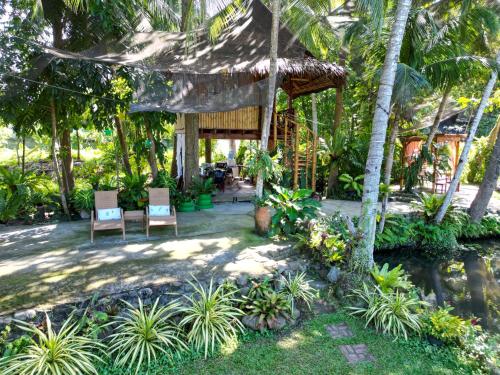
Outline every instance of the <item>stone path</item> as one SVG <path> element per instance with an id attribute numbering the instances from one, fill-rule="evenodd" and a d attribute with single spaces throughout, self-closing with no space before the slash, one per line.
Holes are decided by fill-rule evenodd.
<path id="1" fill-rule="evenodd" d="M 339 349 L 346 359 L 348 363 L 352 364 L 356 364 L 360 362 L 371 362 L 375 361 L 375 357 L 369 353 L 368 347 L 364 344 L 353 344 L 349 345 L 339 345 Z M 344 323 L 333 325 L 329 325 L 325 326 L 326 331 L 328 332 L 333 339 L 339 339 L 352 337 L 354 336 L 348 325 Z"/>

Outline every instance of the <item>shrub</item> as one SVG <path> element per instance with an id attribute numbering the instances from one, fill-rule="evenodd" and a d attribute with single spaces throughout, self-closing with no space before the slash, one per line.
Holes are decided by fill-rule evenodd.
<path id="1" fill-rule="evenodd" d="M 398 337 L 404 337 L 406 340 L 411 332 L 419 333 L 421 329 L 421 322 L 417 309 L 425 303 L 415 298 L 399 291 L 384 293 L 379 287 L 375 286 L 374 290 L 370 290 L 367 284 L 363 283 L 362 289 L 357 289 L 353 290 L 353 296 L 359 298 L 363 303 L 363 307 L 349 307 L 353 315 L 359 315 L 366 320 L 366 327 L 372 322 L 378 331 Z"/>
<path id="2" fill-rule="evenodd" d="M 86 336 L 78 336 L 78 325 L 71 322 L 71 317 L 66 320 L 58 332 L 54 331 L 50 320 L 47 315 L 46 320 L 46 333 L 37 327 L 33 327 L 25 323 L 21 322 L 19 327 L 30 335 L 36 337 L 31 339 L 30 345 L 26 347 L 25 353 L 21 353 L 7 358 L 0 364 L 1 369 L 3 366 L 2 374 L 7 375 L 13 374 L 17 375 L 40 374 L 98 374 L 94 364 L 103 361 L 99 355 L 105 354 L 103 350 L 104 346 L 100 343 Z"/>
<path id="3" fill-rule="evenodd" d="M 311 198 L 312 191 L 307 189 L 299 189 L 294 191 L 280 186 L 274 185 L 275 194 L 269 194 L 269 201 L 276 211 L 272 218 L 272 230 L 273 234 L 281 234 L 290 235 L 296 233 L 297 229 L 307 221 L 315 217 L 320 206 L 319 202 Z"/>
<path id="4" fill-rule="evenodd" d="M 343 189 L 348 192 L 353 192 L 358 196 L 356 197 L 361 197 L 363 189 L 363 187 L 362 180 L 363 182 L 365 176 L 363 175 L 359 175 L 355 177 L 353 177 L 348 174 L 341 174 L 343 175 L 339 176 L 339 180 L 344 183 Z"/>
<path id="5" fill-rule="evenodd" d="M 191 191 L 196 195 L 206 194 L 210 194 L 215 190 L 215 186 L 212 178 L 204 179 L 200 177 L 198 177 L 192 180 Z"/>
<path id="6" fill-rule="evenodd" d="M 453 230 L 445 226 L 440 226 L 432 224 L 427 224 L 421 221 L 417 221 L 414 225 L 415 235 L 420 248 L 423 251 L 425 255 L 431 258 L 447 259 L 454 254 L 452 253 L 458 249 L 458 244 L 456 236 Z"/>
<path id="7" fill-rule="evenodd" d="M 391 270 L 388 269 L 389 266 L 386 262 L 380 270 L 377 264 L 375 264 L 374 268 L 371 272 L 372 276 L 383 293 L 391 292 L 396 289 L 401 289 L 408 290 L 413 286 L 411 282 L 407 280 L 407 276 L 402 268 L 401 264 L 395 267 Z"/>
<path id="8" fill-rule="evenodd" d="M 465 320 L 457 316 L 450 314 L 454 307 L 446 306 L 445 307 L 441 307 L 433 311 L 428 311 L 423 318 L 423 332 L 436 338 L 447 344 L 456 345 L 461 345 L 467 333 L 472 329 L 474 329 L 471 320 Z"/>
<path id="9" fill-rule="evenodd" d="M 468 160 L 467 166 L 467 170 L 464 174 L 468 183 L 475 184 L 479 184 L 482 182 L 488 161 L 490 158 L 491 153 L 493 149 L 493 145 L 488 143 L 489 137 L 481 137 L 474 142 L 474 146 L 471 151 L 471 154 Z"/>
<path id="10" fill-rule="evenodd" d="M 261 329 L 268 328 L 276 328 L 279 318 L 283 318 L 287 319 L 290 318 L 291 305 L 290 305 L 289 301 L 284 294 L 272 291 L 270 292 L 265 292 L 263 296 L 253 300 L 249 299 L 246 308 L 250 316 L 256 317 L 258 320 L 257 326 Z"/>
<path id="11" fill-rule="evenodd" d="M 145 184 L 147 179 L 147 175 L 127 175 L 121 180 L 123 187 L 118 196 L 119 201 L 119 205 L 123 208 L 127 210 L 135 210 L 145 207 L 148 197 L 148 195 L 145 189 Z"/>
<path id="12" fill-rule="evenodd" d="M 171 195 L 176 192 L 177 188 L 177 180 L 169 175 L 166 171 L 159 171 L 157 177 L 151 182 L 150 186 L 156 188 L 168 188 Z"/>
<path id="13" fill-rule="evenodd" d="M 303 271 L 302 273 L 297 273 L 293 278 L 289 272 L 287 277 L 282 276 L 282 280 L 283 292 L 287 298 L 290 305 L 293 314 L 296 302 L 301 302 L 306 304 L 310 309 L 310 305 L 316 297 L 316 290 L 310 286 L 309 281 L 306 280 L 306 275 Z"/>
<path id="14" fill-rule="evenodd" d="M 242 332 L 244 328 L 238 318 L 243 315 L 242 311 L 234 306 L 237 301 L 234 297 L 234 291 L 227 291 L 222 285 L 215 289 L 211 280 L 207 290 L 200 284 L 196 285 L 190 282 L 191 285 L 194 289 L 194 293 L 190 296 L 185 296 L 187 303 L 186 307 L 180 309 L 185 315 L 180 324 L 188 329 L 187 338 L 189 343 L 193 345 L 196 350 L 203 350 L 205 358 L 207 357 L 209 352 L 214 352 L 216 344 L 222 345 L 236 338 L 238 331 Z"/>
<path id="15" fill-rule="evenodd" d="M 409 219 L 401 215 L 393 215 L 387 214 L 384 229 L 382 233 L 376 232 L 375 247 L 378 250 L 387 250 L 404 247 L 411 247 L 415 246 L 415 232 L 413 226 L 413 222 Z"/>
<path id="16" fill-rule="evenodd" d="M 115 364 L 123 368 L 127 367 L 130 371 L 134 366 L 136 375 L 144 364 L 148 364 L 157 359 L 158 355 L 162 353 L 171 358 L 171 351 L 186 348 L 181 338 L 181 330 L 174 324 L 170 320 L 174 314 L 179 310 L 179 303 L 173 303 L 164 307 L 158 307 L 158 298 L 152 307 L 147 310 L 144 307 L 141 299 L 139 299 L 139 307 L 135 308 L 125 301 L 129 308 L 126 315 L 117 317 L 111 324 L 117 324 L 116 332 L 110 336 L 110 354 L 115 356 Z"/>
<path id="17" fill-rule="evenodd" d="M 79 189 L 74 191 L 72 195 L 71 200 L 76 210 L 84 210 L 89 211 L 93 209 L 94 205 L 94 191 L 91 189 Z"/>

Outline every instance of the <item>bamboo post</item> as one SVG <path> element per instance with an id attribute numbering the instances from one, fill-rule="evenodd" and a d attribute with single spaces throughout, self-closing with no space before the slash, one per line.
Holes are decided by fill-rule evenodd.
<path id="1" fill-rule="evenodd" d="M 314 193 L 316 190 L 316 178 L 317 158 L 317 142 L 318 138 L 315 134 L 313 140 L 313 141 L 312 170 L 312 176 L 311 187 Z"/>
<path id="2" fill-rule="evenodd" d="M 284 165 L 287 166 L 288 164 L 288 123 L 288 119 L 285 115 L 284 130 Z"/>
<path id="3" fill-rule="evenodd" d="M 310 146 L 309 131 L 307 131 L 306 144 L 306 152 L 305 171 L 305 175 L 306 189 L 309 185 L 308 184 L 309 180 L 308 175 L 309 168 L 310 152 Z"/>
<path id="4" fill-rule="evenodd" d="M 274 100 L 273 115 L 273 119 L 274 123 L 273 132 L 274 144 L 276 148 L 278 144 L 277 133 L 277 125 L 278 119 L 277 121 L 276 104 L 276 97 Z"/>
<path id="5" fill-rule="evenodd" d="M 294 122 L 295 126 L 295 137 L 294 158 L 294 174 L 293 185 L 294 189 L 298 189 L 298 173 L 299 165 L 298 167 L 299 161 L 299 124 L 296 122 Z"/>

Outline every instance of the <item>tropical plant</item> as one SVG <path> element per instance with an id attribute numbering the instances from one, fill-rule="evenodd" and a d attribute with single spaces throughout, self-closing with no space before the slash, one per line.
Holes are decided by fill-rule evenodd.
<path id="1" fill-rule="evenodd" d="M 146 365 L 157 359 L 160 354 L 164 354 L 170 359 L 173 352 L 187 348 L 182 339 L 182 331 L 171 320 L 174 315 L 178 312 L 180 304 L 175 302 L 163 307 L 158 306 L 159 300 L 158 298 L 150 309 L 145 308 L 141 299 L 138 299 L 139 304 L 138 308 L 134 308 L 131 304 L 125 301 L 124 302 L 128 307 L 126 314 L 117 316 L 114 322 L 108 323 L 116 326 L 116 332 L 110 335 L 110 354 L 115 356 L 115 363 L 118 367 L 131 369 L 135 368 L 135 374 L 139 373 L 141 366 Z"/>
<path id="2" fill-rule="evenodd" d="M 474 325 L 472 323 L 473 319 L 465 320 L 450 313 L 454 308 L 450 306 L 444 306 L 431 311 L 426 312 L 423 316 L 422 323 L 423 321 L 423 332 L 436 338 L 447 344 L 460 345 L 471 328 L 475 327 L 476 330 L 480 330 L 480 326 Z"/>
<path id="3" fill-rule="evenodd" d="M 142 208 L 147 204 L 148 194 L 145 188 L 147 177 L 146 175 L 125 175 L 121 180 L 123 187 L 118 195 L 119 205 L 123 208 L 127 210 L 136 210 Z"/>
<path id="4" fill-rule="evenodd" d="M 455 232 L 451 229 L 445 226 L 440 226 L 426 223 L 420 220 L 413 223 L 413 228 L 416 241 L 419 245 L 420 250 L 427 256 L 433 259 L 449 259 L 453 253 L 458 248 L 458 244 Z"/>
<path id="5" fill-rule="evenodd" d="M 364 177 L 364 175 L 359 175 L 355 177 L 353 177 L 348 174 L 342 174 L 339 178 L 340 181 L 344 183 L 343 189 L 346 191 L 355 192 L 358 197 L 360 197 L 362 193 L 363 189 L 363 184 L 358 181 L 363 181 Z"/>
<path id="6" fill-rule="evenodd" d="M 18 327 L 33 337 L 30 344 L 23 352 L 7 358 L 0 363 L 0 368 L 5 375 L 52 374 L 97 374 L 96 363 L 103 362 L 104 350 L 104 345 L 95 340 L 85 336 L 78 336 L 78 324 L 72 322 L 72 316 L 66 320 L 58 332 L 53 331 L 51 320 L 46 315 L 46 328 L 45 332 L 41 329 L 20 321 Z"/>
<path id="7" fill-rule="evenodd" d="M 272 291 L 270 292 L 265 292 L 263 296 L 253 300 L 248 300 L 249 302 L 245 308 L 248 311 L 249 315 L 258 319 L 257 326 L 261 329 L 268 327 L 269 328 L 276 328 L 279 318 L 283 318 L 287 319 L 290 318 L 291 305 L 289 299 L 283 294 Z"/>
<path id="8" fill-rule="evenodd" d="M 75 189 L 72 194 L 71 200 L 74 206 L 78 210 L 84 210 L 89 211 L 93 209 L 94 205 L 94 191 L 91 189 Z"/>
<path id="9" fill-rule="evenodd" d="M 268 277 L 264 277 L 262 280 L 256 279 L 250 280 L 251 284 L 250 288 L 246 296 L 246 300 L 255 300 L 260 298 L 264 298 L 265 294 L 273 291 L 271 283 L 272 280 Z"/>
<path id="10" fill-rule="evenodd" d="M 221 345 L 227 343 L 236 338 L 238 331 L 242 332 L 244 329 L 242 324 L 238 318 L 244 314 L 241 310 L 235 307 L 236 299 L 234 296 L 234 291 L 228 291 L 221 285 L 215 289 L 211 278 L 208 289 L 204 288 L 199 282 L 197 285 L 189 281 L 190 285 L 194 288 L 194 293 L 189 296 L 185 296 L 187 304 L 179 310 L 185 315 L 179 324 L 188 330 L 187 337 L 188 342 L 193 345 L 196 350 L 203 350 L 205 358 L 208 356 L 209 352 L 213 353 L 215 349 L 216 344 Z"/>
<path id="11" fill-rule="evenodd" d="M 150 185 L 151 187 L 158 188 L 168 188 L 170 192 L 170 194 L 174 194 L 177 189 L 177 183 L 176 179 L 172 177 L 165 171 L 159 171 L 157 177 L 153 179 L 153 180 Z"/>
<path id="12" fill-rule="evenodd" d="M 386 293 L 391 292 L 397 289 L 401 289 L 406 290 L 410 289 L 413 285 L 409 280 L 408 282 L 408 277 L 405 273 L 400 264 L 389 271 L 389 264 L 386 262 L 380 270 L 376 263 L 371 273 L 373 278 L 376 282 L 382 292 Z"/>
<path id="13" fill-rule="evenodd" d="M 210 194 L 215 190 L 215 186 L 212 178 L 204 179 L 200 177 L 198 177 L 193 179 L 191 186 L 191 190 L 195 195 Z"/>
<path id="14" fill-rule="evenodd" d="M 268 151 L 265 151 L 256 146 L 249 144 L 247 151 L 248 156 L 246 159 L 246 169 L 249 176 L 256 177 L 261 173 L 264 182 L 269 181 L 273 179 L 278 179 L 281 175 L 283 168 L 279 162 L 280 157 L 279 153 L 272 158 Z"/>
<path id="15" fill-rule="evenodd" d="M 309 309 L 311 304 L 316 297 L 317 292 L 314 288 L 310 286 L 310 281 L 306 280 L 306 276 L 305 272 L 294 274 L 296 275 L 292 277 L 290 273 L 288 273 L 287 277 L 283 276 L 281 281 L 283 290 L 282 291 L 286 296 L 291 307 L 292 315 L 295 308 L 296 302 L 301 302 L 306 304 Z"/>
<path id="16" fill-rule="evenodd" d="M 406 294 L 397 290 L 394 292 L 385 293 L 377 286 L 370 290 L 367 284 L 363 283 L 363 288 L 353 290 L 353 296 L 358 298 L 363 302 L 363 306 L 359 307 L 353 306 L 349 307 L 353 315 L 358 315 L 362 317 L 366 320 L 366 326 L 372 323 L 378 331 L 398 337 L 403 337 L 407 340 L 410 333 L 419 333 L 421 329 L 420 313 L 416 310 L 426 304 L 417 298 Z"/>
<path id="17" fill-rule="evenodd" d="M 390 214 L 386 216 L 386 221 L 382 233 L 378 232 L 376 233 L 375 248 L 378 250 L 388 250 L 397 248 L 410 247 L 415 246 L 415 233 L 412 221 L 404 216 L 402 215 L 392 215 Z"/>
<path id="18" fill-rule="evenodd" d="M 282 233 L 286 235 L 294 234 L 299 226 L 305 222 L 315 217 L 321 203 L 311 198 L 312 191 L 307 189 L 299 189 L 294 191 L 277 185 L 273 185 L 274 193 L 269 195 L 269 200 L 272 206 L 276 210 L 272 218 L 272 230 L 274 234 L 278 234 Z"/>
<path id="19" fill-rule="evenodd" d="M 443 203 L 444 199 L 443 195 L 434 194 L 430 194 L 423 192 L 418 195 L 419 200 L 411 203 L 414 208 L 423 214 L 423 216 L 427 222 L 431 222 L 434 218 L 439 210 L 439 209 Z"/>

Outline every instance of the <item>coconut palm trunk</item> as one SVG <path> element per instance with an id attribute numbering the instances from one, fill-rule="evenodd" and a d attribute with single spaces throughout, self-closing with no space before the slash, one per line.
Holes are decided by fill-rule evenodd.
<path id="1" fill-rule="evenodd" d="M 388 186 L 390 186 L 392 170 L 394 161 L 395 146 L 398 134 L 399 126 L 399 119 L 397 113 L 394 120 L 389 138 L 389 144 L 384 171 L 384 178 L 383 183 Z M 382 202 L 381 217 L 378 229 L 380 233 L 382 233 L 385 225 L 385 220 L 389 196 L 389 192 L 385 192 L 383 198 Z"/>
<path id="2" fill-rule="evenodd" d="M 474 118 L 462 151 L 457 168 L 443 202 L 435 218 L 435 223 L 440 224 L 443 220 L 459 183 L 462 174 L 467 161 L 469 152 L 471 148 L 478 126 L 488 102 L 489 98 L 497 80 L 498 72 L 495 67 L 485 88 L 478 108 Z M 497 65 L 500 64 L 500 50 L 496 56 L 496 61 Z"/>
<path id="3" fill-rule="evenodd" d="M 119 141 L 122 154 L 122 158 L 124 167 L 126 172 L 128 175 L 132 175 L 132 171 L 129 157 L 128 148 L 125 135 L 123 129 L 122 122 L 119 116 L 120 115 L 116 115 L 114 121 L 115 119 L 115 127 L 117 132 L 117 136 Z"/>
<path id="4" fill-rule="evenodd" d="M 431 128 L 427 139 L 423 149 L 430 150 L 431 145 L 434 138 L 438 131 L 442 116 L 448 100 L 451 89 L 451 86 L 447 86 L 444 90 L 443 95 Z"/>
<path id="5" fill-rule="evenodd" d="M 274 100 L 276 84 L 277 72 L 278 37 L 279 31 L 280 4 L 280 0 L 272 0 L 272 25 L 271 36 L 270 59 L 269 82 L 267 104 L 265 112 L 264 121 L 262 127 L 261 142 L 260 147 L 262 151 L 267 151 Z M 262 172 L 258 173 L 256 187 L 256 193 L 257 197 L 263 197 L 263 192 L 264 182 Z"/>
<path id="6" fill-rule="evenodd" d="M 493 192 L 496 187 L 500 173 L 500 133 L 496 132 L 496 140 L 482 181 L 478 191 L 472 203 L 471 203 L 469 211 L 471 220 L 474 224 L 480 222 L 485 213 Z M 498 122 L 500 125 L 500 116 Z"/>
<path id="7" fill-rule="evenodd" d="M 373 266 L 373 250 L 375 238 L 380 175 L 383 157 L 391 100 L 399 55 L 409 11 L 411 7 L 411 0 L 398 0 L 395 19 L 392 28 L 381 76 L 377 97 L 367 161 L 365 171 L 364 185 L 360 220 L 358 226 L 359 240 L 354 250 L 351 262 L 352 267 L 359 272 L 368 272 Z"/>
<path id="8" fill-rule="evenodd" d="M 51 124 L 52 140 L 52 155 L 54 170 L 59 187 L 61 202 L 64 212 L 70 219 L 70 215 L 67 202 L 63 184 L 57 156 L 57 138 L 58 140 L 57 131 L 57 122 L 55 102 L 53 96 L 50 101 Z"/>
<path id="9" fill-rule="evenodd" d="M 146 116 L 144 117 L 146 133 L 150 144 L 148 159 L 148 163 L 149 163 L 153 179 L 155 179 L 158 175 L 158 166 L 156 156 L 156 144 L 149 120 Z"/>

